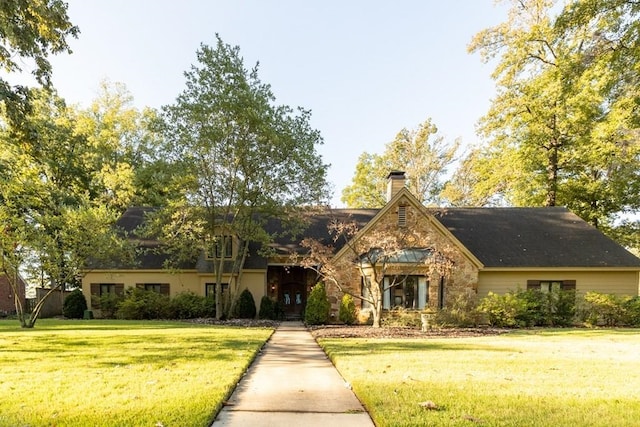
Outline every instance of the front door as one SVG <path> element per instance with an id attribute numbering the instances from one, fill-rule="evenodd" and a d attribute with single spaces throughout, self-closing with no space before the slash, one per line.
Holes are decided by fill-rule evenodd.
<path id="1" fill-rule="evenodd" d="M 301 318 L 306 302 L 306 298 L 305 285 L 301 283 L 285 283 L 280 288 L 279 300 L 284 312 L 286 318 Z"/>

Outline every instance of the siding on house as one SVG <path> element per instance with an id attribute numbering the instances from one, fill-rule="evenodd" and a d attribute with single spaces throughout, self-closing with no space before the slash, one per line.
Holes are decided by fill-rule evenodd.
<path id="1" fill-rule="evenodd" d="M 635 296 L 639 294 L 640 279 L 638 271 L 593 270 L 589 271 L 582 270 L 560 269 L 553 271 L 538 269 L 530 269 L 514 271 L 480 271 L 478 278 L 478 298 L 483 298 L 490 292 L 501 294 L 511 291 L 527 289 L 527 280 L 555 281 L 576 280 L 576 294 L 583 295 L 590 291 L 623 295 Z"/>

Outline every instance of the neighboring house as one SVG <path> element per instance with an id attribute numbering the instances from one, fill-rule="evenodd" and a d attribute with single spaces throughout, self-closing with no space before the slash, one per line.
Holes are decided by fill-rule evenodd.
<path id="1" fill-rule="evenodd" d="M 290 251 L 300 249 L 301 238 L 308 237 L 336 245 L 334 259 L 348 258 L 355 245 L 331 241 L 327 226 L 332 221 L 355 221 L 359 230 L 352 242 L 365 238 L 369 233 L 400 232 L 409 235 L 411 244 L 404 257 L 432 251 L 445 254 L 450 262 L 446 274 L 413 264 L 408 272 L 408 264 L 399 258 L 384 279 L 386 284 L 393 284 L 393 276 L 405 275 L 398 285 L 385 290 L 383 308 L 442 308 L 458 295 L 475 295 L 480 299 L 490 292 L 503 293 L 518 289 L 574 289 L 579 295 L 591 291 L 621 295 L 638 295 L 640 288 L 640 259 L 565 208 L 426 208 L 404 187 L 404 173 L 396 172 L 389 175 L 387 205 L 380 209 L 335 209 L 313 216 L 303 236 L 295 241 L 280 239 L 272 245 L 278 255 L 267 259 L 257 254 L 257 247 L 252 249 L 243 266 L 239 289 L 249 288 L 257 302 L 265 295 L 280 302 L 289 316 L 298 316 L 304 308 L 309 290 L 319 280 L 316 272 L 291 264 Z M 187 291 L 205 296 L 214 294 L 215 289 L 212 265 L 204 254 L 197 262 L 177 271 L 163 270 L 164 256 L 145 254 L 135 269 L 94 269 L 83 277 L 83 291 L 88 301 L 106 293 L 122 293 L 125 288 L 139 287 L 172 296 Z M 143 222 L 150 208 L 130 208 L 118 222 L 125 230 L 132 231 Z M 358 273 L 343 281 L 343 287 L 354 293 L 362 292 L 362 279 Z M 327 291 L 336 314 L 342 292 L 329 284 Z M 233 240 L 220 256 L 230 256 L 240 242 Z M 274 221 L 270 226 L 276 232 L 278 225 Z"/>
<path id="2" fill-rule="evenodd" d="M 4 274 L 0 272 L 0 316 L 3 316 L 16 313 L 15 302 L 15 294 L 8 277 Z M 19 290 L 18 297 L 24 309 L 26 310 L 26 302 L 25 293 L 26 285 L 22 278 L 18 275 L 15 279 L 17 281 Z"/>

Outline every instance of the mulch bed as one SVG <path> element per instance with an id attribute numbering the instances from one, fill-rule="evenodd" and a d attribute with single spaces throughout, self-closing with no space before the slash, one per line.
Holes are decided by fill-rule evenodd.
<path id="1" fill-rule="evenodd" d="M 454 338 L 487 336 L 498 335 L 510 332 L 512 330 L 488 327 L 468 328 L 434 328 L 424 332 L 420 328 L 400 327 L 390 327 L 374 328 L 370 326 L 356 325 L 352 326 L 342 325 L 311 325 L 307 327 L 315 339 L 322 338 L 374 338 L 397 339 L 436 338 Z M 269 320 L 239 319 L 227 320 L 218 320 L 211 318 L 188 319 L 188 322 L 200 324 L 245 327 L 253 327 L 276 328 L 280 322 Z"/>
<path id="2" fill-rule="evenodd" d="M 479 328 L 434 328 L 424 332 L 420 329 L 416 328 L 400 327 L 389 327 L 375 328 L 368 326 L 322 325 L 324 326 L 310 326 L 309 328 L 314 338 L 366 338 L 405 339 L 428 338 L 453 338 L 487 336 L 498 335 L 509 332 L 511 330 L 485 327 Z"/>

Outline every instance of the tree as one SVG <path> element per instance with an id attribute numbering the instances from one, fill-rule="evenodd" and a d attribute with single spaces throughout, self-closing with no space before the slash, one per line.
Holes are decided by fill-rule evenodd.
<path id="1" fill-rule="evenodd" d="M 361 234 L 356 222 L 335 220 L 330 223 L 328 230 L 334 243 L 327 245 L 316 239 L 307 238 L 300 243 L 308 252 L 301 256 L 296 254 L 292 255 L 292 259 L 306 268 L 316 271 L 325 283 L 333 285 L 343 293 L 351 296 L 363 302 L 370 307 L 373 317 L 373 327 L 380 328 L 384 302 L 384 294 L 392 288 L 402 284 L 409 276 L 421 273 L 435 279 L 448 277 L 451 273 L 455 250 L 451 244 L 432 232 L 425 232 L 414 224 L 399 228 L 395 223 L 383 222 Z M 333 246 L 340 241 L 344 242 L 341 250 L 335 255 Z M 363 284 L 354 289 L 353 283 Z"/>
<path id="2" fill-rule="evenodd" d="M 33 68 L 32 72 L 37 82 L 49 87 L 52 69 L 47 57 L 51 53 L 71 52 L 67 42 L 67 37 L 77 37 L 79 31 L 77 27 L 72 25 L 67 15 L 67 4 L 60 0 L 5 0 L 0 3 L 0 66 L 7 73 L 21 72 L 23 64 L 28 63 L 27 59 L 31 59 Z M 20 115 L 25 111 L 28 92 L 25 86 L 11 86 L 7 80 L 0 78 L 0 102 L 4 102 L 7 114 L 11 116 Z"/>
<path id="3" fill-rule="evenodd" d="M 100 86 L 98 95 L 89 107 L 76 112 L 76 133 L 84 137 L 87 145 L 84 161 L 93 175 L 90 189 L 91 199 L 122 212 L 129 206 L 163 206 L 170 200 L 177 198 L 179 193 L 170 177 L 175 173 L 171 164 L 162 157 L 160 129 L 158 123 L 160 119 L 157 111 L 147 108 L 140 111 L 133 106 L 133 98 L 124 84 L 102 81 Z"/>
<path id="4" fill-rule="evenodd" d="M 78 279 L 92 260 L 114 261 L 124 254 L 126 246 L 113 227 L 118 214 L 99 203 L 93 204 L 90 195 L 94 174 L 85 162 L 88 152 L 85 138 L 77 133 L 75 115 L 56 94 L 46 90 L 31 90 L 30 98 L 32 102 L 29 114 L 5 120 L 6 126 L 0 130 L 0 216 L 3 226 L 1 246 L 5 273 L 24 272 L 50 291 L 36 305 L 29 316 L 17 305 L 18 316 L 23 327 L 34 327 L 45 300 L 59 289 L 71 289 L 78 286 Z"/>
<path id="5" fill-rule="evenodd" d="M 460 144 L 457 140 L 449 145 L 442 136 L 437 135 L 437 127 L 432 123 L 431 119 L 427 119 L 416 129 L 409 130 L 405 128 L 398 133 L 393 141 L 387 144 L 382 155 L 364 153 L 360 156 L 352 183 L 343 190 L 342 201 L 352 208 L 373 208 L 383 206 L 386 202 L 386 178 L 391 170 L 401 170 L 406 172 L 408 186 L 416 197 L 423 203 L 439 204 L 443 185 L 442 178 L 453 161 Z"/>
<path id="6" fill-rule="evenodd" d="M 483 179 L 496 174 L 506 178 L 496 189 L 509 205 L 540 206 L 565 205 L 589 222 L 607 231 L 621 214 L 637 211 L 640 206 L 638 179 L 640 152 L 637 139 L 637 72 L 631 71 L 637 67 L 637 38 L 611 34 L 615 27 L 624 34 L 632 33 L 637 25 L 637 7 L 630 2 L 615 1 L 602 7 L 596 2 L 570 2 L 555 16 L 555 1 L 513 1 L 508 20 L 498 26 L 484 30 L 476 35 L 470 45 L 470 52 L 480 52 L 484 61 L 498 58 L 493 77 L 497 81 L 498 93 L 480 124 L 481 133 L 489 140 L 489 145 L 480 157 L 490 168 L 475 168 Z"/>
<path id="7" fill-rule="evenodd" d="M 241 268 L 247 256 L 250 242 L 262 243 L 263 251 L 268 251 L 268 243 L 272 238 L 264 229 L 264 222 L 270 218 L 290 219 L 301 207 L 317 205 L 325 200 L 327 195 L 326 175 L 327 167 L 315 149 L 322 141 L 319 132 L 310 127 L 310 111 L 276 105 L 270 86 L 259 81 L 257 64 L 252 70 L 246 70 L 238 48 L 225 44 L 218 36 L 215 48 L 203 44 L 197 52 L 198 63 L 185 73 L 186 86 L 174 104 L 164 108 L 166 158 L 184 172 L 180 177 L 184 191 L 182 200 L 171 204 L 159 221 L 164 248 L 174 255 L 174 266 L 187 259 L 193 259 L 202 254 L 209 254 L 210 267 L 215 274 L 216 290 L 216 316 L 228 315 L 240 281 Z M 231 299 L 223 306 L 222 293 L 223 277 L 229 277 Z"/>

